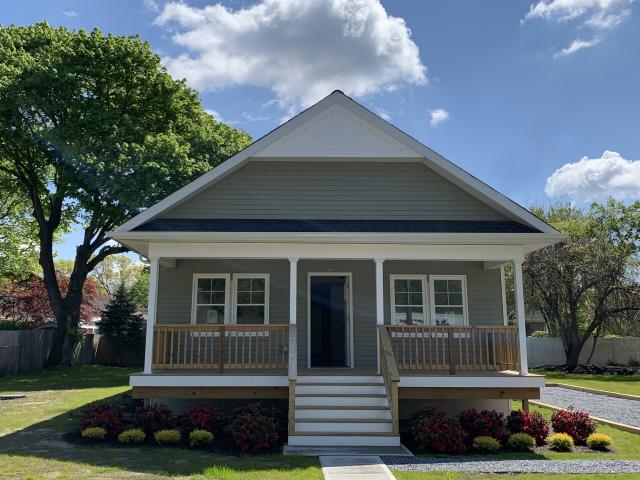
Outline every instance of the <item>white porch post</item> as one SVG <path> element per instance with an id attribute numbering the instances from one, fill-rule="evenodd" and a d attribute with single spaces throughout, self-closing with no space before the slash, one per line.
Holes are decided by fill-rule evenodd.
<path id="1" fill-rule="evenodd" d="M 378 327 L 384 324 L 384 286 L 383 284 L 384 280 L 383 269 L 384 259 L 378 259 L 374 259 L 375 263 L 376 293 L 376 337 L 377 353 L 376 351 L 377 359 L 377 372 L 380 373 L 380 349 L 379 340 L 380 342 Z"/>
<path id="2" fill-rule="evenodd" d="M 289 379 L 295 380 L 297 377 L 297 336 L 296 332 L 297 314 L 297 278 L 298 280 L 297 270 L 298 258 L 290 258 L 290 287 L 289 310 Z"/>
<path id="3" fill-rule="evenodd" d="M 146 331 L 145 345 L 144 368 L 144 374 L 151 374 L 152 370 L 154 326 L 156 321 L 157 289 L 158 287 L 159 260 L 157 257 L 149 258 L 150 262 L 150 272 L 148 298 L 148 307 Z"/>
<path id="4" fill-rule="evenodd" d="M 522 267 L 523 259 L 514 259 L 513 262 L 516 310 L 518 331 L 519 349 L 520 375 L 528 375 L 527 345 L 526 337 L 525 314 L 524 296 L 523 287 Z"/>

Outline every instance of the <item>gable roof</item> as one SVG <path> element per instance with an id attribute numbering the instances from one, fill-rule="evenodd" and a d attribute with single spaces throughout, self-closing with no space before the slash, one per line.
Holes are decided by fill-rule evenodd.
<path id="1" fill-rule="evenodd" d="M 316 119 L 333 106 L 338 106 L 344 111 L 365 123 L 372 132 L 380 132 L 388 144 L 397 145 L 405 154 L 393 156 L 419 158 L 426 166 L 478 199 L 501 213 L 510 219 L 528 226 L 543 233 L 558 234 L 559 232 L 516 203 L 391 124 L 376 115 L 340 91 L 336 90 L 328 96 L 289 120 L 216 167 L 118 227 L 113 233 L 130 232 L 143 224 L 152 220 L 170 209 L 194 196 L 243 166 L 254 157 L 279 155 L 278 148 L 268 148 L 285 142 L 293 132 Z"/>

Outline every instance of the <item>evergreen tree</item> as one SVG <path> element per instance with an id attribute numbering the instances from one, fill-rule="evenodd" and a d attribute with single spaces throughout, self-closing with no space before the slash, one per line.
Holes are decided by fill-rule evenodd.
<path id="1" fill-rule="evenodd" d="M 130 293 L 122 283 L 105 307 L 100 321 L 98 327 L 99 333 L 111 339 L 114 343 L 114 347 L 129 352 L 136 351 L 143 347 L 143 317 L 136 312 L 137 306 Z"/>

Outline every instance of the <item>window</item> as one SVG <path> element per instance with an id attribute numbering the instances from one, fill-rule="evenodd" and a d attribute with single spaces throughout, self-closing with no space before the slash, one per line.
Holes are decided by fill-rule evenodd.
<path id="1" fill-rule="evenodd" d="M 467 318 L 466 279 L 465 275 L 444 275 L 440 276 L 430 276 L 431 306 L 432 322 L 436 325 L 464 325 L 468 323 Z"/>
<path id="2" fill-rule="evenodd" d="M 266 274 L 247 274 L 234 276 L 235 305 L 234 320 L 236 324 L 261 324 L 268 323 L 268 294 L 269 296 L 268 284 L 269 276 Z"/>
<path id="3" fill-rule="evenodd" d="M 220 274 L 214 275 L 194 275 L 194 296 L 192 318 L 192 323 L 201 324 L 221 324 L 227 322 L 228 317 L 227 304 L 228 306 L 229 275 Z"/>
<path id="4" fill-rule="evenodd" d="M 398 325 L 426 325 L 425 290 L 426 276 L 407 276 L 391 275 L 391 323 Z"/>

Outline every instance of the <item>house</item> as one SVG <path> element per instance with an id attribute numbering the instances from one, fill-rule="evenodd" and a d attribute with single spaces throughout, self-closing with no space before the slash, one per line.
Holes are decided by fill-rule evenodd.
<path id="1" fill-rule="evenodd" d="M 139 398 L 217 400 L 278 399 L 289 404 L 289 446 L 354 445 L 399 446 L 399 421 L 418 405 L 431 401 L 449 410 L 467 407 L 509 409 L 511 399 L 537 398 L 544 378 L 527 373 L 522 276 L 522 259 L 529 252 L 559 241 L 563 236 L 538 218 L 337 90 L 220 165 L 111 232 L 111 237 L 149 258 L 151 271 L 144 372 L 130 376 L 134 395 Z M 517 297 L 518 326 L 507 326 L 503 267 L 513 264 Z"/>

